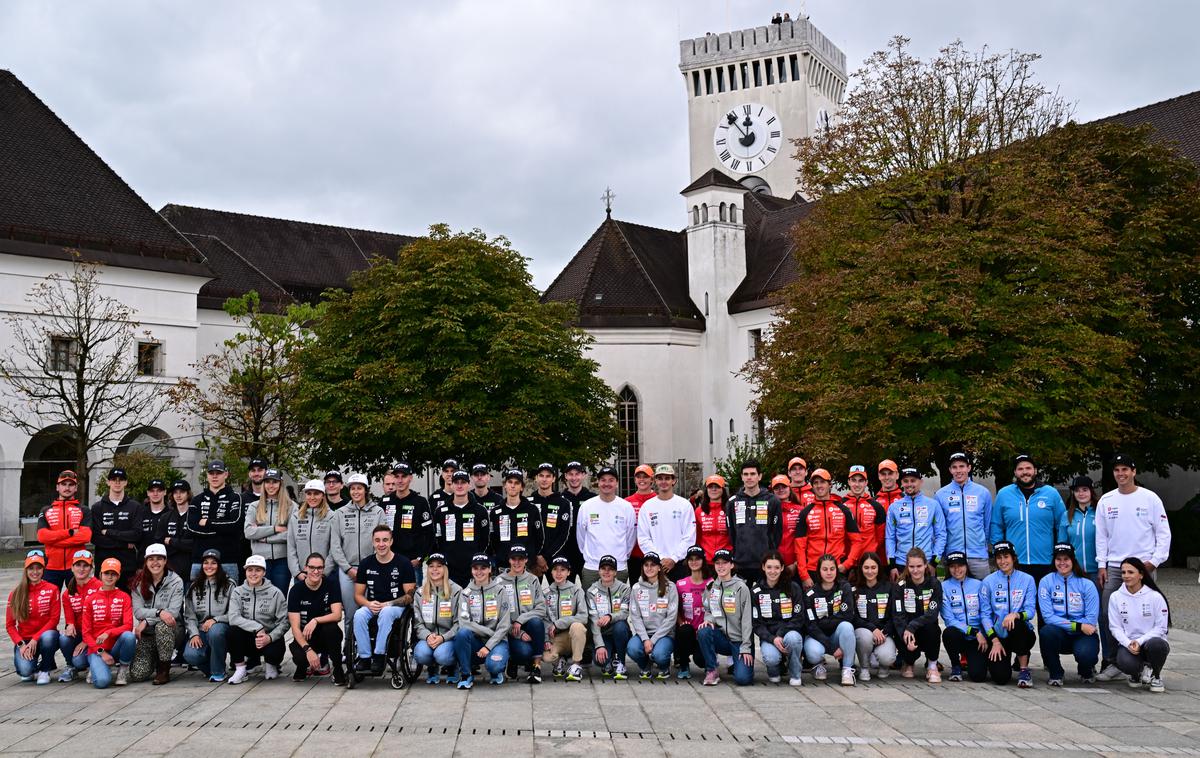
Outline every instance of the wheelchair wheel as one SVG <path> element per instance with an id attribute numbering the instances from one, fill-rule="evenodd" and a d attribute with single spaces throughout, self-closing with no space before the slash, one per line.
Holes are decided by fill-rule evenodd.
<path id="1" fill-rule="evenodd" d="M 398 687 L 393 677 L 393 687 L 399 689 L 407 684 L 411 684 L 417 680 L 423 667 L 415 660 L 415 648 L 417 641 L 417 628 L 413 618 L 413 612 L 408 612 L 402 617 L 398 637 L 400 641 L 397 664 L 398 676 L 402 677 L 402 682 Z"/>
<path id="2" fill-rule="evenodd" d="M 356 674 L 354 667 L 356 652 L 353 628 L 351 624 L 347 629 L 344 638 L 344 643 L 343 656 L 346 675 L 346 688 L 350 690 L 354 689 L 361 680 Z"/>

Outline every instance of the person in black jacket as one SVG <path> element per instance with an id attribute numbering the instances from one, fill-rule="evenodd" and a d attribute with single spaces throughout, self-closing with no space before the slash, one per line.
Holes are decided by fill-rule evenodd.
<path id="1" fill-rule="evenodd" d="M 570 461 L 564 468 L 563 477 L 566 485 L 559 494 L 570 503 L 570 515 L 566 519 L 568 533 L 565 547 L 562 553 L 570 560 L 572 569 L 571 579 L 575 578 L 583 567 L 583 557 L 574 533 L 574 514 L 578 511 L 580 504 L 597 495 L 585 486 L 586 470 L 580 461 Z M 539 504 L 543 511 L 543 521 L 544 527 L 548 509 Z"/>
<path id="2" fill-rule="evenodd" d="M 768 680 L 774 684 L 780 681 L 780 667 L 786 655 L 788 664 L 789 685 L 801 686 L 803 639 L 802 633 L 805 626 L 805 619 L 801 587 L 784 577 L 784 563 L 782 555 L 775 549 L 764 554 L 762 565 L 763 578 L 751 586 L 754 634 L 759 640 L 759 650 L 768 673 Z"/>
<path id="3" fill-rule="evenodd" d="M 139 555 L 144 556 L 145 550 L 148 546 L 158 541 L 156 537 L 160 524 L 169 516 L 170 506 L 166 499 L 166 492 L 165 483 L 160 479 L 152 479 L 149 483 L 147 488 L 146 499 L 143 503 L 142 516 L 142 537 L 138 546 Z"/>
<path id="4" fill-rule="evenodd" d="M 868 682 L 871 677 L 871 667 L 877 668 L 877 678 L 886 679 L 899 653 L 893 637 L 894 624 L 892 609 L 894 587 L 882 572 L 883 561 L 876 552 L 868 552 L 860 557 L 857 572 L 861 579 L 855 589 L 854 623 L 857 652 L 859 681 Z"/>
<path id="5" fill-rule="evenodd" d="M 941 643 L 939 622 L 942 599 L 942 588 L 927 560 L 924 551 L 915 546 L 907 553 L 905 570 L 896 586 L 893 604 L 894 628 L 903 665 L 902 674 L 905 678 L 914 678 L 913 665 L 923 653 L 926 659 L 926 680 L 938 684 L 941 680 L 937 662 Z"/>
<path id="6" fill-rule="evenodd" d="M 562 493 L 553 490 L 557 475 L 552 464 L 542 463 L 538 467 L 535 477 L 537 488 L 530 500 L 539 508 L 544 537 L 534 570 L 538 574 L 543 573 L 555 557 L 565 556 L 572 560 L 573 570 L 583 569 L 582 552 L 576 557 L 578 550 L 575 528 L 575 516 L 578 506 Z"/>
<path id="7" fill-rule="evenodd" d="M 241 549 L 241 543 L 244 537 L 244 509 L 241 496 L 228 483 L 228 469 L 222 460 L 214 460 L 208 464 L 206 473 L 207 488 L 193 498 L 189 509 L 187 525 L 193 537 L 193 554 L 198 556 L 211 549 L 219 551 L 222 556 L 237 556 Z M 236 560 L 223 560 L 222 567 L 228 576 L 239 576 L 239 566 Z M 199 575 L 201 567 L 199 562 L 194 560 L 190 570 L 190 580 Z"/>
<path id="8" fill-rule="evenodd" d="M 523 496 L 524 474 L 518 469 L 510 469 L 504 473 L 504 495 L 500 503 L 490 506 L 491 555 L 498 565 L 507 565 L 510 547 L 519 544 L 526 548 L 530 556 L 540 556 L 543 546 L 544 538 L 540 512 L 537 506 Z"/>
<path id="9" fill-rule="evenodd" d="M 452 473 L 451 488 L 451 499 L 436 508 L 434 515 L 437 551 L 445 554 L 452 581 L 464 587 L 471 581 L 471 563 L 473 556 L 486 552 L 490 542 L 490 515 L 485 507 L 474 500 L 469 491 L 469 474 L 463 470 L 457 470 Z"/>
<path id="10" fill-rule="evenodd" d="M 168 506 L 165 517 L 159 521 L 158 528 L 153 541 L 165 545 L 168 556 L 168 568 L 181 577 L 190 575 L 193 551 L 193 538 L 187 527 L 187 519 L 191 498 L 190 484 L 185 480 L 177 480 L 172 483 L 168 498 Z"/>
<path id="11" fill-rule="evenodd" d="M 384 508 L 385 522 L 392 527 L 395 540 L 393 550 L 411 560 L 418 585 L 423 582 L 423 558 L 433 552 L 435 537 L 432 508 L 426 498 L 412 491 L 413 470 L 409 463 L 401 462 L 393 467 L 392 472 L 396 479 L 396 488 L 392 494 L 384 496 L 379 504 Z"/>
<path id="12" fill-rule="evenodd" d="M 95 563 L 101 564 L 110 557 L 120 561 L 122 568 L 119 586 L 128 590 L 129 581 L 141 563 L 138 554 L 138 546 L 142 539 L 142 504 L 126 494 L 127 476 L 124 469 L 114 467 L 107 476 L 108 492 L 91 506 L 92 522 L 92 538 L 95 549 Z"/>
<path id="13" fill-rule="evenodd" d="M 853 663 L 856 647 L 852 618 L 853 592 L 849 584 L 838 578 L 838 559 L 830 554 L 825 554 L 818 559 L 817 566 L 818 577 L 811 588 L 804 592 L 804 606 L 807 619 L 804 643 L 805 658 L 813 665 L 814 676 L 818 681 L 826 679 L 827 673 L 823 657 L 828 653 L 841 662 L 841 685 L 853 686 L 855 682 Z"/>
<path id="14" fill-rule="evenodd" d="M 778 498 L 770 492 L 760 488 L 761 468 L 757 460 L 746 460 L 741 467 L 742 488 L 727 501 L 725 509 L 734 560 L 739 575 L 749 584 L 760 578 L 762 557 L 767 551 L 777 549 L 782 539 L 782 507 Z"/>

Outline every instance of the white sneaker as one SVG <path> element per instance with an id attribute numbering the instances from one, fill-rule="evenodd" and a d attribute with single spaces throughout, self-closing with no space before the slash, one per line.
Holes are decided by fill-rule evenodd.
<path id="1" fill-rule="evenodd" d="M 777 676 L 768 676 L 768 682 L 778 684 L 781 680 L 781 676 L 775 675 Z"/>
<path id="2" fill-rule="evenodd" d="M 49 672 L 43 671 L 38 671 L 36 677 L 36 685 L 46 685 L 50 683 L 51 679 Z"/>
<path id="3" fill-rule="evenodd" d="M 801 677 L 797 677 L 793 678 L 789 678 L 789 685 L 795 687 L 799 687 L 803 685 L 803 681 Z"/>
<path id="4" fill-rule="evenodd" d="M 858 677 L 859 681 L 864 682 L 869 682 L 871 679 L 871 675 L 869 667 L 861 667 L 858 672 Z"/>
<path id="5" fill-rule="evenodd" d="M 243 666 L 237 666 L 234 673 L 228 680 L 228 684 L 235 685 L 243 683 L 248 677 L 247 669 Z"/>
<path id="6" fill-rule="evenodd" d="M 1109 664 L 1096 676 L 1096 680 L 1104 682 L 1113 681 L 1124 675 L 1119 668 L 1114 664 Z"/>
<path id="7" fill-rule="evenodd" d="M 1144 685 L 1149 685 L 1153 676 L 1151 667 L 1147 665 L 1144 665 L 1140 675 L 1140 682 Z"/>
<path id="8" fill-rule="evenodd" d="M 264 679 L 269 680 L 276 679 L 279 675 L 279 669 L 275 664 L 266 663 L 264 666 Z"/>
<path id="9" fill-rule="evenodd" d="M 814 664 L 813 671 L 814 678 L 819 681 L 823 681 L 827 679 L 827 671 L 826 666 L 822 663 Z"/>
<path id="10" fill-rule="evenodd" d="M 890 675 L 890 667 L 879 665 L 876 671 L 875 677 L 880 680 L 887 679 Z"/>
<path id="11" fill-rule="evenodd" d="M 1152 676 L 1149 682 L 1149 691 L 1153 693 L 1161 693 L 1165 691 L 1165 687 L 1161 677 L 1154 677 Z"/>
<path id="12" fill-rule="evenodd" d="M 845 666 L 841 667 L 841 686 L 855 686 L 855 673 L 853 668 Z"/>
<path id="13" fill-rule="evenodd" d="M 128 683 L 128 666 L 118 664 L 116 667 L 116 674 L 114 684 L 117 686 L 126 686 Z"/>

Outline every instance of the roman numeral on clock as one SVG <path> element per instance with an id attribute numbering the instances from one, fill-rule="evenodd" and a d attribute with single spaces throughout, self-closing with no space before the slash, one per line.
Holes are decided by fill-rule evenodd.
<path id="1" fill-rule="evenodd" d="M 781 130 L 775 130 L 770 132 L 770 137 L 772 138 L 776 138 L 781 137 Z"/>
<path id="2" fill-rule="evenodd" d="M 720 153 L 720 159 L 725 162 L 731 159 L 731 153 L 727 150 L 725 150 Z"/>

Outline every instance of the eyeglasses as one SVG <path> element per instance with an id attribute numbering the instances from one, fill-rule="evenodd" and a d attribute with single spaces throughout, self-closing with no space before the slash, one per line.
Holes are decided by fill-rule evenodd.
<path id="1" fill-rule="evenodd" d="M 324 565 L 319 566 L 306 565 L 306 571 L 324 571 Z"/>

